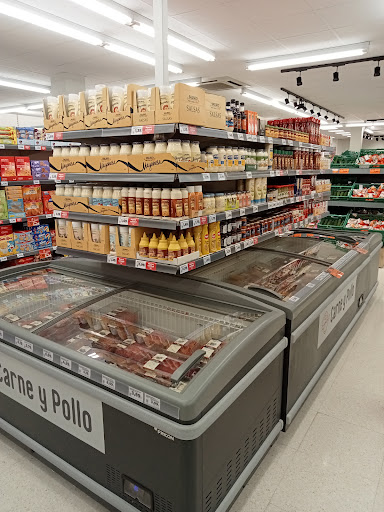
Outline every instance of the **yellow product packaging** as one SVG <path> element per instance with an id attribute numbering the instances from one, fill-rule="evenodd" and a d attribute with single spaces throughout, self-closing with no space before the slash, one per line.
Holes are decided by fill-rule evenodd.
<path id="1" fill-rule="evenodd" d="M 168 258 L 168 242 L 164 234 L 162 233 L 158 244 L 157 251 L 157 259 L 163 260 L 167 260 Z"/>
<path id="2" fill-rule="evenodd" d="M 193 232 L 194 236 L 196 251 L 199 251 L 201 257 L 202 253 L 202 226 L 197 226 L 193 228 Z"/>
<path id="3" fill-rule="evenodd" d="M 145 232 L 144 232 L 139 244 L 139 252 L 140 256 L 148 257 L 149 253 L 149 239 Z"/>
<path id="4" fill-rule="evenodd" d="M 196 251 L 196 245 L 194 240 L 190 232 L 189 233 L 188 231 L 186 240 L 188 247 L 188 253 L 190 254 Z"/>
<path id="5" fill-rule="evenodd" d="M 216 251 L 220 251 L 221 249 L 221 236 L 220 225 L 220 221 L 218 221 L 214 224 L 216 224 Z"/>
<path id="6" fill-rule="evenodd" d="M 189 249 L 188 244 L 182 233 L 179 240 L 179 243 L 181 248 L 182 256 L 186 255 L 189 253 Z"/>
<path id="7" fill-rule="evenodd" d="M 149 257 L 152 258 L 156 259 L 157 257 L 158 248 L 159 242 L 155 234 L 154 233 L 149 244 Z"/>
<path id="8" fill-rule="evenodd" d="M 201 254 L 204 255 L 208 255 L 210 252 L 209 230 L 207 224 L 204 224 L 202 228 L 202 232 L 201 236 L 202 242 L 202 247 Z"/>
<path id="9" fill-rule="evenodd" d="M 181 255 L 181 248 L 179 242 L 177 241 L 175 236 L 173 235 L 172 241 L 170 243 L 168 249 L 168 261 L 172 261 L 176 258 L 180 257 Z"/>
<path id="10" fill-rule="evenodd" d="M 216 222 L 212 223 L 211 222 L 208 226 L 209 236 L 209 252 L 211 252 L 212 253 L 217 251 L 216 243 L 217 229 Z"/>

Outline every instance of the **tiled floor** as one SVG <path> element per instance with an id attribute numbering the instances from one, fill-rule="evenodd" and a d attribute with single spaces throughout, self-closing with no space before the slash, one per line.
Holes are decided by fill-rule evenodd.
<path id="1" fill-rule="evenodd" d="M 381 270 L 378 290 L 373 299 L 290 427 L 289 432 L 281 434 L 232 508 L 230 512 L 384 512 L 384 270 Z M 106 508 L 78 489 L 7 438 L 0 436 L 0 512 L 106 512 Z"/>

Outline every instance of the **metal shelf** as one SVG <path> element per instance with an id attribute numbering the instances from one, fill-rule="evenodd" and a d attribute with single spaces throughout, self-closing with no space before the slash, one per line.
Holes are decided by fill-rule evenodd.
<path id="1" fill-rule="evenodd" d="M 51 253 L 58 248 L 55 247 L 51 247 L 49 248 L 48 248 L 32 251 L 21 253 L 19 253 L 15 255 L 0 257 L 0 262 L 4 262 L 19 259 L 26 257 L 37 255 L 42 251 L 50 250 Z"/>
<path id="2" fill-rule="evenodd" d="M 182 229 L 186 229 L 218 221 L 228 220 L 286 206 L 308 200 L 328 200 L 331 192 L 320 193 L 316 193 L 312 195 L 296 197 L 269 203 L 262 203 L 243 208 L 231 210 L 200 217 L 179 219 L 138 216 L 112 216 L 84 213 L 71 212 L 56 210 L 53 213 L 53 217 L 86 222 L 104 223 L 113 225 L 136 226 L 171 230 Z"/>
<path id="3" fill-rule="evenodd" d="M 6 219 L 0 220 L 0 225 L 5 225 L 19 223 L 23 222 L 27 222 L 28 218 L 29 217 L 26 217 L 22 218 Z M 42 214 L 44 215 L 34 216 L 34 218 L 38 218 L 40 220 L 48 220 L 53 218 L 53 214 Z"/>
<path id="4" fill-rule="evenodd" d="M 80 183 L 97 182 L 109 182 L 113 181 L 124 182 L 148 182 L 173 183 L 177 178 L 178 174 L 153 174 L 149 173 L 145 174 L 125 173 L 119 173 L 115 174 L 109 173 L 102 174 L 94 173 L 67 173 L 63 174 L 59 173 L 51 173 L 52 175 L 59 174 L 65 178 L 62 180 L 54 180 L 59 182 L 66 181 L 71 181 Z"/>
<path id="5" fill-rule="evenodd" d="M 55 185 L 56 181 L 57 180 L 50 179 L 52 180 L 36 180 L 30 179 L 32 180 L 12 181 L 2 181 L 0 182 L 0 186 L 19 186 L 35 184 L 36 185 Z"/>
<path id="6" fill-rule="evenodd" d="M 67 143 L 59 143 L 54 141 L 44 140 L 17 139 L 17 144 L 0 144 L 0 150 L 16 150 L 21 151 L 19 150 L 32 151 L 52 151 L 55 145 L 66 146 L 71 145 Z"/>
<path id="7" fill-rule="evenodd" d="M 384 208 L 384 201 L 364 200 L 352 200 L 348 201 L 338 200 L 331 200 L 329 204 L 329 206 L 334 207 L 343 207 L 352 208 L 356 207 L 371 208 Z"/>
<path id="8" fill-rule="evenodd" d="M 384 167 L 382 168 L 378 167 L 374 168 L 368 168 L 364 167 L 366 168 L 335 168 L 331 169 L 326 173 L 333 174 L 339 174 L 344 175 L 342 174 L 363 175 L 369 175 L 384 174 Z"/>
<path id="9" fill-rule="evenodd" d="M 122 258 L 110 255 L 103 255 L 90 252 L 60 247 L 57 247 L 57 253 L 63 255 L 87 258 L 131 268 L 135 268 L 169 274 L 180 275 L 191 271 L 219 260 L 255 245 L 264 241 L 281 235 L 298 227 L 305 227 L 310 223 L 329 215 L 329 211 L 319 216 L 310 216 L 305 220 L 295 224 L 266 233 L 257 237 L 251 238 L 245 241 L 234 244 L 214 253 L 204 256 L 185 264 L 179 266 L 154 260 L 136 259 Z"/>

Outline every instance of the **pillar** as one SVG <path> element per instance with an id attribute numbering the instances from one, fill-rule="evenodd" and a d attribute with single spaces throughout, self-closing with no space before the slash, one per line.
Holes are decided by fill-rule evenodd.
<path id="1" fill-rule="evenodd" d="M 348 129 L 351 133 L 350 142 L 350 148 L 349 146 L 350 151 L 359 152 L 361 150 L 363 142 L 363 138 L 364 128 L 362 127 L 353 127 Z"/>
<path id="2" fill-rule="evenodd" d="M 63 94 L 78 93 L 85 90 L 85 77 L 80 75 L 64 72 L 55 75 L 51 77 L 51 95 L 55 96 Z"/>

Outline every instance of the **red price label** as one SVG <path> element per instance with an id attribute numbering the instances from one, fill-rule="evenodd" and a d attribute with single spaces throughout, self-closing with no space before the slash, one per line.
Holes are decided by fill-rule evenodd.
<path id="1" fill-rule="evenodd" d="M 196 269 L 196 265 L 195 261 L 191 261 L 193 262 L 189 262 L 188 265 L 188 271 L 192 271 L 192 270 Z"/>
<path id="2" fill-rule="evenodd" d="M 42 259 L 46 259 L 51 257 L 51 250 L 49 249 L 43 249 L 39 250 L 39 258 Z"/>
<path id="3" fill-rule="evenodd" d="M 69 216 L 69 212 L 67 211 L 62 211 L 61 214 L 61 218 L 68 218 Z"/>
<path id="4" fill-rule="evenodd" d="M 30 145 L 25 145 L 24 148 L 26 150 L 30 150 L 31 149 Z"/>
<path id="5" fill-rule="evenodd" d="M 200 217 L 200 225 L 208 224 L 207 223 L 208 221 L 207 216 L 202 216 L 204 217 Z"/>
<path id="6" fill-rule="evenodd" d="M 63 132 L 55 132 L 54 135 L 54 140 L 63 140 Z"/>
<path id="7" fill-rule="evenodd" d="M 331 267 L 327 269 L 327 272 L 334 277 L 338 278 L 339 279 L 345 274 L 341 271 L 332 267 Z"/>
<path id="8" fill-rule="evenodd" d="M 43 151 L 46 151 L 47 147 L 46 149 L 46 146 L 41 146 L 41 150 Z"/>
<path id="9" fill-rule="evenodd" d="M 55 179 L 60 180 L 65 180 L 65 173 L 58 173 L 57 176 L 57 178 Z"/>
<path id="10" fill-rule="evenodd" d="M 129 218 L 128 221 L 128 225 L 131 226 L 138 226 L 139 224 L 139 218 Z"/>
<path id="11" fill-rule="evenodd" d="M 254 244 L 258 244 L 258 237 L 253 237 Z"/>
<path id="12" fill-rule="evenodd" d="M 37 216 L 33 217 L 28 217 L 27 220 L 27 226 L 30 227 L 36 226 L 40 225 L 40 221 L 39 217 L 35 217 Z"/>
<path id="13" fill-rule="evenodd" d="M 197 135 L 197 128 L 198 127 L 189 125 L 188 127 L 188 131 L 190 135 Z"/>
<path id="14" fill-rule="evenodd" d="M 157 267 L 157 263 L 155 262 L 146 262 L 146 268 L 147 270 L 156 271 Z"/>
<path id="15" fill-rule="evenodd" d="M 371 169 L 370 170 L 370 174 L 380 174 L 380 168 L 373 168 Z"/>
<path id="16" fill-rule="evenodd" d="M 146 125 L 148 126 L 143 126 L 143 129 L 142 134 L 145 135 L 150 134 L 154 134 L 154 125 Z"/>
<path id="17" fill-rule="evenodd" d="M 117 264 L 119 265 L 126 266 L 127 259 L 126 258 L 118 257 L 117 260 Z"/>

